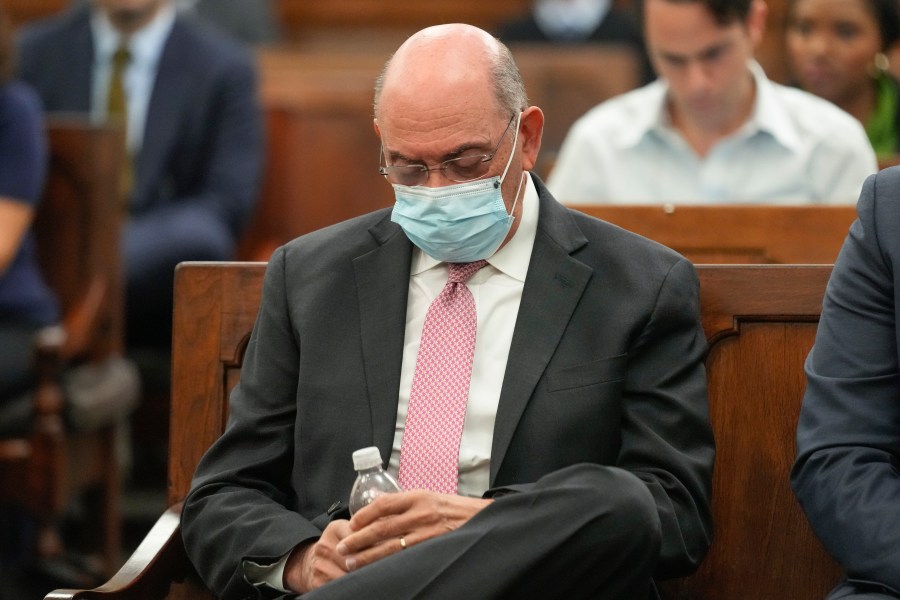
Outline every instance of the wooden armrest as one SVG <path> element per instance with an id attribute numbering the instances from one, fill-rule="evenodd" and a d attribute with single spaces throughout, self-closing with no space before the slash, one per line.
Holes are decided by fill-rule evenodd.
<path id="1" fill-rule="evenodd" d="M 74 305 L 66 313 L 64 323 L 66 334 L 62 357 L 68 361 L 75 357 L 82 357 L 88 353 L 94 339 L 107 324 L 101 323 L 106 315 L 105 307 L 109 301 L 110 287 L 108 279 L 98 276 L 94 276 Z"/>
<path id="2" fill-rule="evenodd" d="M 35 347 L 39 364 L 53 364 L 57 368 L 77 357 L 87 357 L 93 339 L 103 327 L 104 307 L 108 299 L 109 284 L 101 278 L 94 278 L 71 309 L 67 310 L 62 324 L 44 327 L 35 336 Z"/>
<path id="3" fill-rule="evenodd" d="M 45 600 L 87 600 L 94 599 L 117 600 L 129 600 L 133 599 L 152 600 L 169 598 L 171 585 L 183 581 L 195 571 L 186 555 L 180 532 L 180 520 L 182 504 L 178 503 L 165 511 L 142 541 L 139 546 L 115 575 L 104 584 L 91 590 L 58 589 L 51 592 L 45 596 Z"/>

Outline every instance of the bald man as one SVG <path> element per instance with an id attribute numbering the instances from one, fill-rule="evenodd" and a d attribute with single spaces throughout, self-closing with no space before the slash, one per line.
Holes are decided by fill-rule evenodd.
<path id="1" fill-rule="evenodd" d="M 201 461 L 183 512 L 183 535 L 188 554 L 209 586 L 224 599 L 303 594 L 304 598 L 657 598 L 654 580 L 692 572 L 711 540 L 709 502 L 714 448 L 709 422 L 703 361 L 706 346 L 698 315 L 698 282 L 690 262 L 657 244 L 561 206 L 531 172 L 539 153 L 544 114 L 529 104 L 517 69 L 507 48 L 478 28 L 456 24 L 427 28 L 408 39 L 388 63 L 375 89 L 375 130 L 382 143 L 380 172 L 395 190 L 395 206 L 303 236 L 276 251 L 268 266 L 260 312 L 244 359 L 240 383 L 232 394 L 228 429 Z M 380 497 L 351 516 L 345 509 L 354 476 L 352 451 L 376 445 L 406 491 Z M 462 331 L 474 334 L 474 341 L 444 338 Z M 460 431 L 449 425 L 462 401 Z M 434 323 L 435 314 L 456 324 L 450 330 Z M 436 363 L 437 375 L 422 375 Z"/>

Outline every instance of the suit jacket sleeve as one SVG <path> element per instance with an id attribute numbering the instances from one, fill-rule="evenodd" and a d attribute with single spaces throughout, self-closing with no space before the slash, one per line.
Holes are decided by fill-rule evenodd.
<path id="1" fill-rule="evenodd" d="M 291 483 L 296 411 L 297 365 L 299 361 L 299 350 L 291 329 L 285 290 L 284 249 L 274 253 L 266 272 L 262 305 L 244 357 L 241 382 L 232 395 L 229 407 L 229 421 L 225 433 L 207 452 L 197 469 L 191 491 L 185 501 L 182 522 L 184 542 L 188 555 L 209 587 L 221 598 L 245 597 L 249 587 L 244 577 L 243 560 L 251 560 L 260 564 L 272 564 L 302 541 L 318 538 L 328 517 L 310 520 L 299 514 Z"/>
<path id="2" fill-rule="evenodd" d="M 822 314 L 815 343 L 806 363 L 807 384 L 797 432 L 798 456 L 792 472 L 792 486 L 812 526 L 829 551 L 842 563 L 850 579 L 875 582 L 900 594 L 900 476 L 897 469 L 900 452 L 900 372 L 898 368 L 896 274 L 900 248 L 900 169 L 890 169 L 866 180 L 857 208 L 859 219 L 854 222 L 838 258 L 825 295 Z"/>
<path id="3" fill-rule="evenodd" d="M 712 536 L 711 497 L 712 473 L 715 450 L 708 409 L 706 372 L 704 362 L 707 350 L 706 339 L 699 320 L 699 283 L 692 265 L 685 259 L 672 266 L 660 289 L 653 312 L 630 351 L 622 420 L 622 445 L 616 465 L 631 472 L 645 483 L 652 493 L 660 517 L 662 544 L 656 578 L 665 578 L 687 574 L 695 569 L 707 552 Z"/>
<path id="4" fill-rule="evenodd" d="M 672 265 L 656 292 L 655 306 L 636 335 L 627 354 L 627 366 L 621 400 L 621 440 L 615 465 L 593 465 L 598 469 L 620 469 L 641 480 L 651 492 L 659 515 L 662 540 L 659 562 L 655 576 L 660 579 L 688 574 L 696 568 L 708 550 L 712 535 L 710 500 L 712 471 L 715 450 L 708 412 L 705 360 L 707 345 L 699 319 L 699 286 L 695 271 L 687 260 L 681 259 Z M 502 486 L 488 491 L 487 496 L 527 490 L 532 484 Z"/>

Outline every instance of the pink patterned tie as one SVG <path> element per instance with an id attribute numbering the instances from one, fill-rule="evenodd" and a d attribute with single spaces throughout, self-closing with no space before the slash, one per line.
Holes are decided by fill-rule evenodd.
<path id="1" fill-rule="evenodd" d="M 424 489 L 453 495 L 457 492 L 459 447 L 466 411 L 476 337 L 476 311 L 473 295 L 464 283 L 487 263 L 483 260 L 471 263 L 448 263 L 449 273 L 447 284 L 431 304 L 426 315 L 415 369 L 400 456 L 399 473 L 400 484 L 405 490 Z"/>

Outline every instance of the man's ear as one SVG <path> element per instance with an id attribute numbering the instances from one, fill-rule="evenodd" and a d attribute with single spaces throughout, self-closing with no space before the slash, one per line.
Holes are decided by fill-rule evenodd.
<path id="1" fill-rule="evenodd" d="M 378 123 L 377 118 L 373 120 L 373 125 L 375 132 L 379 139 L 381 139 L 381 135 L 380 128 Z"/>
<path id="2" fill-rule="evenodd" d="M 544 121 L 544 115 L 540 108 L 532 106 L 523 111 L 520 124 L 520 132 L 519 136 L 522 143 L 523 152 L 522 153 L 522 168 L 527 171 L 532 170 L 536 164 L 541 145 L 542 136 Z"/>
<path id="3" fill-rule="evenodd" d="M 756 49 L 764 37 L 768 12 L 768 7 L 765 0 L 753 0 L 749 10 L 746 22 L 746 28 L 752 44 L 753 48 Z"/>

